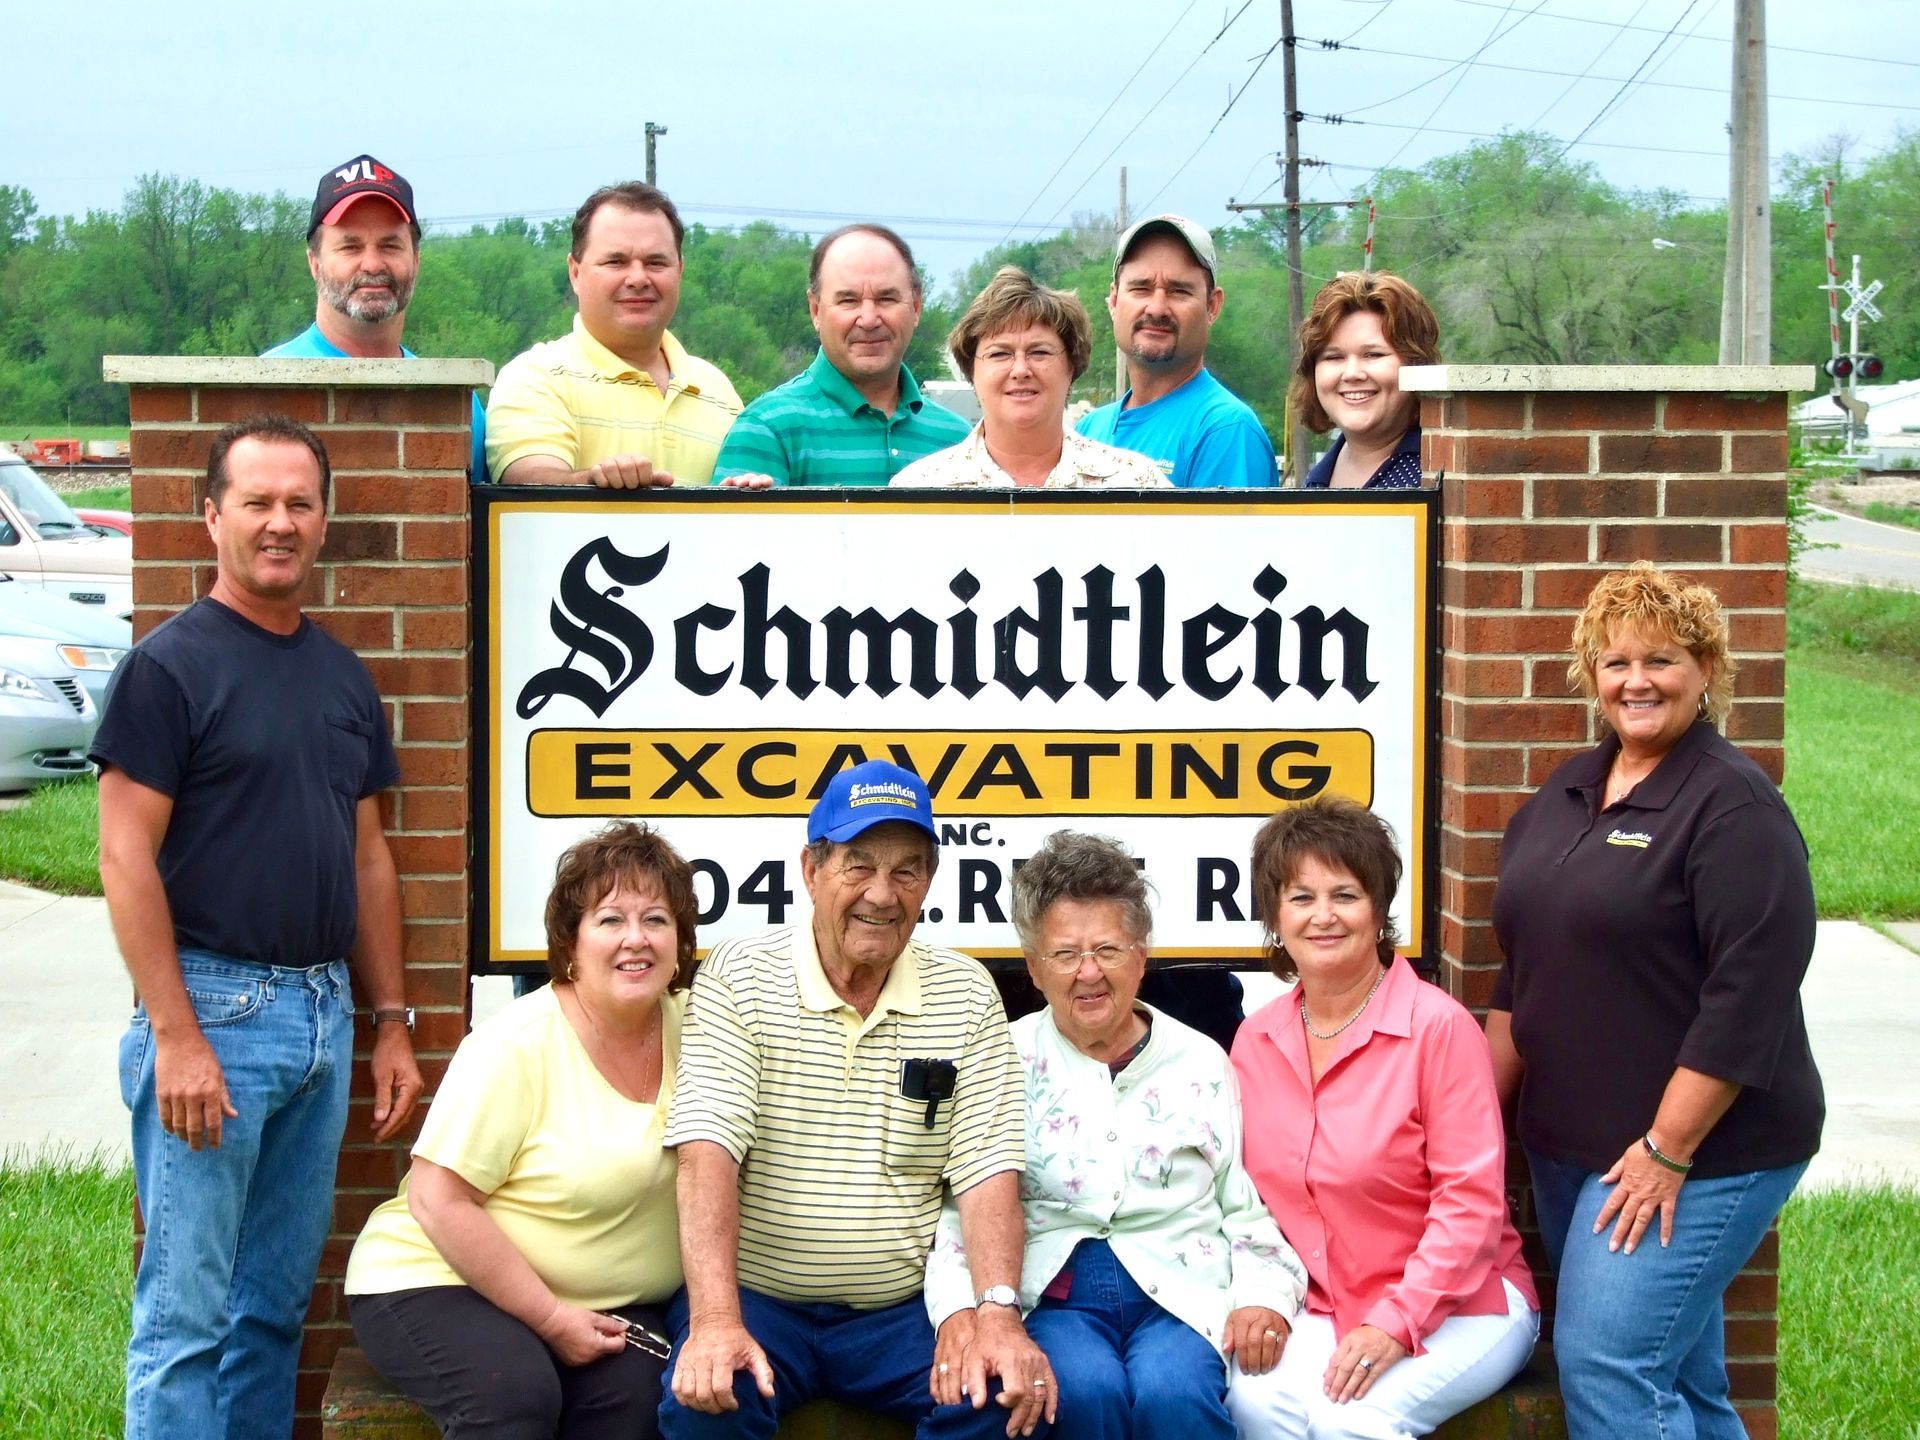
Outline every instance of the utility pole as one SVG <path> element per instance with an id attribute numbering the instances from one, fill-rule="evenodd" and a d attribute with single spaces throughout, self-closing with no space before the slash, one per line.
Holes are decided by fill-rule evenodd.
<path id="1" fill-rule="evenodd" d="M 656 153 L 656 139 L 668 133 L 667 127 L 648 120 L 644 126 L 645 142 L 645 181 L 650 186 L 657 184 Z"/>
<path id="2" fill-rule="evenodd" d="M 1290 376 L 1298 362 L 1299 331 L 1304 315 L 1300 220 L 1299 151 L 1298 128 L 1301 115 L 1298 103 L 1295 57 L 1295 36 L 1292 0 L 1281 0 L 1285 120 L 1284 184 L 1286 253 L 1288 269 L 1288 347 Z M 1305 439 L 1290 414 L 1287 419 L 1283 483 L 1297 486 L 1305 475 Z"/>
<path id="3" fill-rule="evenodd" d="M 1121 166 L 1119 172 L 1117 205 L 1115 215 L 1115 236 L 1116 252 L 1120 237 L 1126 232 L 1128 222 L 1127 167 Z M 1127 386 L 1126 352 L 1116 334 L 1115 369 L 1115 389 L 1114 396 L 1116 403 L 1123 399 Z"/>
<path id="4" fill-rule="evenodd" d="M 1746 23 L 1744 37 L 1736 36 L 1737 48 L 1743 38 L 1746 63 L 1741 92 L 1746 145 L 1745 219 L 1742 271 L 1743 305 L 1742 350 L 1745 365 L 1765 365 L 1771 362 L 1771 217 L 1765 0 L 1741 0 L 1741 14 Z"/>
<path id="5" fill-rule="evenodd" d="M 1722 299 L 1720 359 L 1721 364 L 1770 364 L 1771 296 L 1770 159 L 1767 128 L 1766 46 L 1764 0 L 1736 0 L 1732 56 L 1728 235 Z"/>

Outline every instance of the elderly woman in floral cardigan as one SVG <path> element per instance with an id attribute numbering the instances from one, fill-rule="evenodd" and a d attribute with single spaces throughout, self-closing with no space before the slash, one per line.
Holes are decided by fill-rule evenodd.
<path id="1" fill-rule="evenodd" d="M 1274 1366 L 1306 1289 L 1306 1270 L 1281 1235 L 1241 1164 L 1241 1115 L 1233 1069 L 1215 1042 L 1137 1000 L 1152 931 L 1146 883 L 1133 859 L 1111 840 L 1061 830 L 1015 874 L 1014 920 L 1032 977 L 1048 1006 L 1012 1025 L 1027 1084 L 1027 1167 L 1021 1184 L 1027 1236 L 1019 1304 L 1030 1336 L 1048 1353 L 1059 1387 L 1056 1435 L 1104 1440 L 1176 1436 L 1184 1440 L 1231 1440 L 1235 1432 L 1225 1404 L 1229 1363 L 1256 1374 Z M 959 1241 L 958 1217 L 950 1202 L 928 1266 L 926 1300 L 940 1339 L 931 1383 L 945 1402 L 957 1400 L 976 1301 Z"/>

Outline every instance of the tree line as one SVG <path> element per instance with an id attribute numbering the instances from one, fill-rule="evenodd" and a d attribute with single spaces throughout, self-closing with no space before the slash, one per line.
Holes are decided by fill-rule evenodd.
<path id="1" fill-rule="evenodd" d="M 1669 190 L 1613 187 L 1546 134 L 1510 133 L 1377 179 L 1375 265 L 1405 274 L 1436 305 L 1446 360 L 1553 364 L 1710 363 L 1716 360 L 1726 213 Z M 137 180 L 119 209 L 43 217 L 28 190 L 0 184 L 0 419 L 9 425 L 125 422 L 126 392 L 100 378 L 102 354 L 253 354 L 293 335 L 310 321 L 314 294 L 304 259 L 305 201 L 212 188 L 188 177 L 149 175 Z M 1842 274 L 1857 251 L 1867 277 L 1883 279 L 1886 319 L 1866 332 L 1890 379 L 1920 376 L 1920 254 L 1909 238 L 1920 217 L 1920 131 L 1899 131 L 1881 151 L 1856 161 L 1845 138 L 1778 162 L 1773 215 L 1773 354 L 1778 363 L 1820 363 L 1827 355 L 1820 179 L 1836 174 Z M 480 356 L 497 364 L 570 326 L 573 307 L 565 276 L 568 222 L 510 219 L 455 235 L 428 235 L 407 328 L 408 346 L 424 356 Z M 749 399 L 805 367 L 816 346 L 803 299 L 812 237 L 762 221 L 733 230 L 690 227 L 677 333 L 692 351 L 719 364 Z M 1226 304 L 1208 353 L 1215 372 L 1281 434 L 1287 374 L 1286 277 L 1282 223 L 1271 213 L 1216 230 Z M 1080 294 L 1095 320 L 1097 358 L 1107 355 L 1104 299 L 1111 277 L 1112 219 L 1088 215 L 1050 238 L 999 246 L 929 296 L 908 361 L 923 378 L 944 373 L 943 336 L 997 266 L 1010 262 Z M 1366 210 L 1308 212 L 1303 259 L 1307 296 L 1338 270 L 1359 268 Z M 1096 402 L 1113 398 L 1113 366 L 1098 358 L 1076 392 Z"/>

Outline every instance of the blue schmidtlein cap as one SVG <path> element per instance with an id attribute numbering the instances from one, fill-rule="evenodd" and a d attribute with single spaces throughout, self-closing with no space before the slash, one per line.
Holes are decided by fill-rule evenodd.
<path id="1" fill-rule="evenodd" d="M 849 841 L 873 826 L 890 821 L 903 821 L 916 825 L 938 841 L 929 790 L 924 781 L 913 772 L 883 760 L 870 760 L 835 774 L 809 816 L 807 836 L 810 843 L 824 839 L 836 843 Z"/>

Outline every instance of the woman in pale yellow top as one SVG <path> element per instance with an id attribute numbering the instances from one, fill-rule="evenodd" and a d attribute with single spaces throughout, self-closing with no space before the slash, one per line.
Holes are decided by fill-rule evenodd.
<path id="1" fill-rule="evenodd" d="M 372 1214 L 350 1257 L 345 1285 L 355 1335 L 375 1367 L 423 1407 L 447 1437 L 565 1437 L 569 1440 L 653 1437 L 665 1358 L 663 1306 L 681 1282 L 672 1153 L 661 1148 L 679 1044 L 684 988 L 691 977 L 696 909 L 689 866 L 663 837 L 644 826 L 620 822 L 564 853 L 545 910 L 551 986 L 527 995 L 476 1028 L 459 1047 L 424 1123 L 399 1194 Z"/>
<path id="2" fill-rule="evenodd" d="M 1167 488 L 1171 483 L 1149 457 L 1089 439 L 1066 426 L 1065 409 L 1070 387 L 1088 368 L 1092 351 L 1091 326 L 1085 307 L 1073 292 L 1043 287 L 1016 266 L 1002 267 L 966 311 L 948 338 L 949 351 L 978 398 L 983 418 L 965 441 L 906 466 L 889 484 L 900 487 Z"/>

